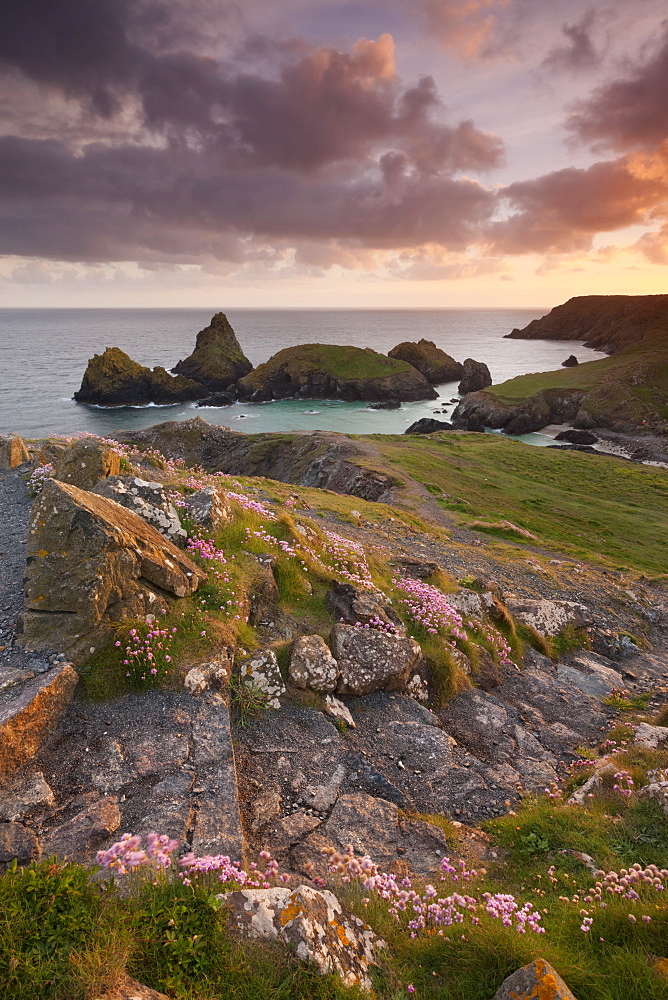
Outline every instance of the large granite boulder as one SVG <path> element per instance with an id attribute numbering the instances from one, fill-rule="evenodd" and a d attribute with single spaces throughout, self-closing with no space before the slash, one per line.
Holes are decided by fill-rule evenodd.
<path id="1" fill-rule="evenodd" d="M 505 980 L 495 994 L 492 1000 L 577 1000 L 557 971 L 545 960 L 540 958 L 519 969 Z"/>
<path id="2" fill-rule="evenodd" d="M 323 638 L 317 635 L 303 636 L 295 641 L 292 651 L 289 666 L 289 676 L 291 681 L 296 687 L 325 692 L 332 692 L 336 689 L 339 673 L 338 665 Z"/>
<path id="3" fill-rule="evenodd" d="M 94 648 L 111 640 L 114 623 L 125 618 L 141 617 L 165 607 L 165 596 L 184 597 L 194 592 L 207 575 L 175 546 L 134 513 L 108 499 L 50 479 L 33 505 L 28 536 L 23 643 L 28 650 L 56 649 L 67 653 L 74 662 L 83 662 Z"/>
<path id="4" fill-rule="evenodd" d="M 16 434 L 0 435 L 0 469 L 13 469 L 29 461 L 29 454 L 25 444 L 22 438 Z"/>
<path id="5" fill-rule="evenodd" d="M 492 379 L 487 365 L 481 362 L 468 358 L 463 363 L 463 374 L 457 390 L 462 394 L 464 394 L 484 389 L 492 384 Z"/>
<path id="6" fill-rule="evenodd" d="M 204 398 L 208 393 L 204 386 L 180 375 L 173 376 L 160 366 L 150 369 L 139 364 L 118 348 L 107 348 L 102 355 L 95 355 L 89 360 L 80 388 L 74 395 L 74 401 L 102 406 L 142 406 L 151 403 L 165 405 L 190 401 Z"/>
<path id="7" fill-rule="evenodd" d="M 252 371 L 253 366 L 243 353 L 234 331 L 225 314 L 220 312 L 212 317 L 210 325 L 199 332 L 197 336 L 195 349 L 187 358 L 178 362 L 172 370 L 176 374 L 184 376 L 201 384 L 207 389 L 209 394 L 221 392 Z M 216 403 L 206 405 L 221 405 Z"/>
<path id="8" fill-rule="evenodd" d="M 388 352 L 388 356 L 408 363 L 422 374 L 430 384 L 436 385 L 461 379 L 464 373 L 463 365 L 436 346 L 434 342 L 421 338 L 418 342 L 403 342 L 398 345 Z"/>
<path id="9" fill-rule="evenodd" d="M 69 447 L 64 450 L 57 462 L 54 472 L 54 478 L 84 490 L 92 490 L 99 481 L 110 476 L 118 476 L 120 472 L 120 454 L 97 439 L 85 437 L 73 441 Z"/>
<path id="10" fill-rule="evenodd" d="M 96 486 L 93 492 L 109 499 L 134 512 L 146 522 L 154 527 L 165 537 L 177 545 L 185 544 L 187 533 L 182 526 L 176 509 L 166 494 L 163 483 L 146 481 L 138 477 L 122 477 L 114 475 L 105 479 Z"/>
<path id="11" fill-rule="evenodd" d="M 246 937 L 279 941 L 289 946 L 299 958 L 315 965 L 323 974 L 335 973 L 348 985 L 371 989 L 372 985 L 369 975 L 369 967 L 378 963 L 378 950 L 385 946 L 368 925 L 354 915 L 345 912 L 334 894 L 326 890 L 318 890 L 302 884 L 294 890 L 284 886 L 266 889 L 244 889 L 224 894 L 219 897 L 230 914 L 231 923 Z"/>
<path id="12" fill-rule="evenodd" d="M 340 399 L 352 401 L 379 401 L 388 399 L 406 401 L 437 398 L 437 393 L 423 376 L 409 364 L 378 353 L 368 348 L 315 344 L 307 344 L 282 350 L 237 383 L 239 399 L 260 402 L 283 398 L 318 399 Z"/>
<path id="13" fill-rule="evenodd" d="M 62 715 L 71 699 L 78 680 L 78 674 L 69 663 L 64 663 L 34 679 L 24 686 L 17 695 L 0 705 L 0 775 L 10 774 L 21 768 L 33 758 Z"/>
<path id="14" fill-rule="evenodd" d="M 382 690 L 388 691 L 403 690 L 411 673 L 417 665 L 421 656 L 420 646 L 414 639 L 401 637 L 371 628 L 367 629 L 338 623 L 332 630 L 331 643 L 332 654 L 337 661 L 339 669 L 338 693 L 345 694 L 363 695 Z"/>

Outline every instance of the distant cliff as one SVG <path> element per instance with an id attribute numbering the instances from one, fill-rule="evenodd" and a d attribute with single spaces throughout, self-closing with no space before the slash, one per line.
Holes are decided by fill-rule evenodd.
<path id="1" fill-rule="evenodd" d="M 584 340 L 585 346 L 612 354 L 616 353 L 662 331 L 668 330 L 668 294 L 658 295 L 595 295 L 575 297 L 554 308 L 545 316 L 530 323 L 523 329 L 514 329 L 507 337 L 513 339 Z"/>

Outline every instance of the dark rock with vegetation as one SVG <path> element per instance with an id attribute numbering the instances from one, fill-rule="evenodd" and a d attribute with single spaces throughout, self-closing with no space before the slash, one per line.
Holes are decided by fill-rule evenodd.
<path id="1" fill-rule="evenodd" d="M 386 400 L 380 402 L 370 403 L 367 408 L 374 410 L 391 410 L 398 409 L 402 406 L 399 400 Z"/>
<path id="2" fill-rule="evenodd" d="M 120 454 L 112 448 L 108 447 L 97 439 L 84 437 L 73 441 L 71 445 L 63 451 L 55 466 L 54 478 L 85 490 L 92 490 L 100 481 L 110 476 L 115 477 L 120 474 Z"/>
<path id="3" fill-rule="evenodd" d="M 105 406 L 142 406 L 150 403 L 165 405 L 192 401 L 207 396 L 207 390 L 200 384 L 182 376 L 171 376 L 163 367 L 147 368 L 134 361 L 120 348 L 107 348 L 102 355 L 95 355 L 89 360 L 80 389 L 73 395 L 76 402 Z"/>
<path id="4" fill-rule="evenodd" d="M 232 405 L 234 403 L 236 396 L 234 392 L 219 392 L 205 397 L 196 403 L 196 407 L 219 407 Z"/>
<path id="5" fill-rule="evenodd" d="M 252 371 L 253 365 L 244 355 L 235 333 L 225 314 L 220 312 L 213 316 L 209 325 L 198 333 L 195 348 L 191 355 L 177 363 L 172 370 L 176 374 L 184 376 L 201 384 L 212 393 L 221 392 Z M 226 405 L 223 403 L 208 403 L 203 405 Z"/>
<path id="6" fill-rule="evenodd" d="M 555 441 L 565 441 L 573 444 L 590 445 L 597 443 L 598 439 L 596 435 L 586 430 L 569 429 L 556 434 Z"/>
<path id="7" fill-rule="evenodd" d="M 492 384 L 492 379 L 487 365 L 469 358 L 464 360 L 463 367 L 463 374 L 457 390 L 462 394 L 473 392 L 483 389 Z"/>
<path id="8" fill-rule="evenodd" d="M 427 434 L 445 430 L 453 430 L 453 424 L 444 421 L 440 421 L 432 418 L 421 418 L 410 425 L 404 432 L 404 434 Z"/>
<path id="9" fill-rule="evenodd" d="M 572 354 L 562 363 L 562 367 L 576 367 L 579 363 L 578 359 Z"/>
<path id="10" fill-rule="evenodd" d="M 388 352 L 388 356 L 408 363 L 418 370 L 427 380 L 431 384 L 436 385 L 461 379 L 464 374 L 464 367 L 432 342 L 421 338 L 418 342 L 403 342 L 398 345 Z"/>
<path id="11" fill-rule="evenodd" d="M 425 378 L 408 363 L 387 357 L 368 348 L 315 344 L 307 344 L 282 350 L 237 383 L 239 398 L 247 401 L 262 402 L 274 399 L 293 398 L 309 399 L 313 398 L 370 401 L 396 400 L 407 401 L 437 398 L 437 394 Z"/>
<path id="12" fill-rule="evenodd" d="M 507 337 L 513 339 L 582 340 L 585 346 L 613 354 L 664 331 L 668 325 L 668 294 L 658 295 L 595 295 L 574 297 L 554 308 L 542 318 L 534 320 L 522 329 L 515 328 Z"/>

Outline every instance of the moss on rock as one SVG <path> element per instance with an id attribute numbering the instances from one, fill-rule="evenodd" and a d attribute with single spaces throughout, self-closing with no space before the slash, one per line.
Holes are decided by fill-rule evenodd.
<path id="1" fill-rule="evenodd" d="M 195 349 L 189 357 L 177 363 L 172 371 L 202 384 L 211 392 L 219 392 L 227 388 L 238 380 L 252 371 L 253 366 L 243 353 L 234 331 L 225 314 L 220 312 L 213 316 L 209 326 L 200 331 L 197 336 Z"/>
<path id="2" fill-rule="evenodd" d="M 147 368 L 134 361 L 120 349 L 115 347 L 106 349 L 102 355 L 95 355 L 89 360 L 80 388 L 74 395 L 74 399 L 79 402 L 103 406 L 144 405 L 151 403 L 164 405 L 189 401 L 205 397 L 207 390 L 201 385 L 180 375 L 172 376 L 162 367 Z"/>
<path id="3" fill-rule="evenodd" d="M 421 339 L 417 342 L 402 342 L 388 352 L 388 357 L 406 362 L 419 371 L 427 380 L 430 384 L 435 385 L 459 380 L 464 374 L 463 366 L 429 340 Z"/>

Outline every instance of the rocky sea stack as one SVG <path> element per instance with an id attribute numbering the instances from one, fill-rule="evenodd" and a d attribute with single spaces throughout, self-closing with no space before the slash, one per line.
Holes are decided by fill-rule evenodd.
<path id="1" fill-rule="evenodd" d="M 368 348 L 315 344 L 306 344 L 282 350 L 237 383 L 239 399 L 256 402 L 288 398 L 375 401 L 390 399 L 409 401 L 437 398 L 437 394 L 424 376 L 407 362 L 389 358 Z"/>
<path id="2" fill-rule="evenodd" d="M 419 371 L 431 385 L 436 385 L 455 381 L 462 378 L 464 374 L 463 365 L 456 361 L 450 356 L 435 345 L 433 341 L 421 339 L 417 342 L 402 342 L 387 353 L 389 357 L 406 362 Z"/>
<path id="3" fill-rule="evenodd" d="M 164 405 L 190 401 L 202 398 L 207 395 L 207 390 L 201 384 L 180 375 L 172 377 L 163 367 L 147 368 L 134 361 L 120 349 L 113 347 L 90 359 L 79 390 L 73 395 L 76 402 L 105 406 L 139 406 L 151 403 Z"/>
<path id="4" fill-rule="evenodd" d="M 186 359 L 179 361 L 172 370 L 176 374 L 181 375 L 200 383 L 212 393 L 216 393 L 226 389 L 238 380 L 252 371 L 253 365 L 244 355 L 235 333 L 225 314 L 220 312 L 213 316 L 209 326 L 200 331 L 197 336 L 195 350 Z"/>

